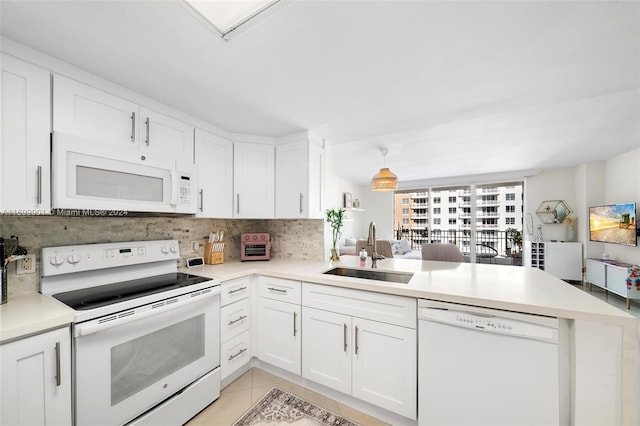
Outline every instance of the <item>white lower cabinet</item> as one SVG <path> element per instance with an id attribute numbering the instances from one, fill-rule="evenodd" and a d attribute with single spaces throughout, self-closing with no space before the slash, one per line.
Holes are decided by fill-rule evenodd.
<path id="1" fill-rule="evenodd" d="M 351 384 L 352 368 L 352 318 L 347 315 L 310 308 L 305 306 L 302 313 L 302 327 L 305 333 L 302 345 L 303 358 L 302 363 L 302 376 L 315 382 L 347 394 L 351 394 L 352 388 Z"/>
<path id="2" fill-rule="evenodd" d="M 352 384 L 352 396 L 415 420 L 417 407 L 417 341 L 416 330 L 359 318 L 353 318 L 354 346 Z"/>
<path id="3" fill-rule="evenodd" d="M 68 425 L 72 424 L 71 415 L 71 340 L 69 327 L 65 327 L 5 344 L 0 346 L 0 372 L 2 377 L 0 391 L 0 425 Z"/>
<path id="4" fill-rule="evenodd" d="M 251 360 L 252 355 L 250 330 L 252 318 L 251 300 L 249 297 L 250 277 L 226 281 L 221 284 L 220 336 L 221 344 L 221 379 L 223 380 L 228 377 Z"/>
<path id="5" fill-rule="evenodd" d="M 260 360 L 298 375 L 301 373 L 301 321 L 300 317 L 301 309 L 300 305 L 266 298 L 260 296 L 258 304 L 259 311 L 258 316 L 259 323 L 258 346 L 258 356 Z"/>
<path id="6" fill-rule="evenodd" d="M 413 420 L 417 419 L 417 362 L 416 303 L 415 299 L 356 290 L 304 283 L 302 289 L 303 319 L 302 376 L 311 380 Z M 383 319 L 396 324 L 379 321 Z"/>

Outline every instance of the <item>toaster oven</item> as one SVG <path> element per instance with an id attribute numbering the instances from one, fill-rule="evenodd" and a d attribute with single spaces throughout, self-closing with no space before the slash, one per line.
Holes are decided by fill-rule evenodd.
<path id="1" fill-rule="evenodd" d="M 241 250 L 240 257 L 241 261 L 260 260 L 270 260 L 270 252 L 271 246 L 269 233 L 243 233 L 241 236 Z"/>

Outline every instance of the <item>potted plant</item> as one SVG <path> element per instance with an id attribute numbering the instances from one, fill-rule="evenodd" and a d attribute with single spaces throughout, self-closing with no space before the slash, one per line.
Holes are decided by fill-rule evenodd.
<path id="1" fill-rule="evenodd" d="M 511 247 L 515 255 L 521 252 L 522 246 L 522 231 L 514 228 L 506 228 L 506 235 L 508 240 L 511 244 Z"/>
<path id="2" fill-rule="evenodd" d="M 337 245 L 344 219 L 345 211 L 347 211 L 343 208 L 339 208 L 337 209 L 330 209 L 326 210 L 326 219 L 329 223 L 332 229 L 332 245 L 330 261 L 338 261 L 339 257 Z"/>

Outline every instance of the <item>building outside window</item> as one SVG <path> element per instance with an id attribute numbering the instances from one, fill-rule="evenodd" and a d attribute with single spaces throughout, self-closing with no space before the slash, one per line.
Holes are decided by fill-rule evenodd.
<path id="1" fill-rule="evenodd" d="M 506 228 L 522 229 L 523 219 L 523 182 L 510 182 L 501 184 L 494 184 L 420 189 L 416 192 L 396 193 L 395 210 L 396 238 L 408 239 L 414 250 L 419 250 L 421 243 L 432 242 L 452 242 L 458 245 L 465 254 L 478 253 L 475 248 L 476 244 L 486 245 L 495 249 L 500 257 L 506 257 L 509 245 L 506 235 Z M 407 206 L 405 200 L 410 200 L 408 220 L 406 214 Z M 447 201 L 446 209 L 441 209 L 442 199 Z"/>

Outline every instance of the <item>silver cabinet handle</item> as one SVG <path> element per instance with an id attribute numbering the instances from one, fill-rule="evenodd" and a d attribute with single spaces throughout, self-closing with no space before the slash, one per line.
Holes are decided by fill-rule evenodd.
<path id="1" fill-rule="evenodd" d="M 228 322 L 229 327 L 230 326 L 238 322 L 243 320 L 243 319 L 247 318 L 247 315 L 242 315 L 236 319 Z"/>
<path id="2" fill-rule="evenodd" d="M 56 386 L 61 386 L 61 352 L 60 342 L 56 342 L 55 349 L 55 353 L 56 359 L 55 363 L 56 375 Z"/>
<path id="3" fill-rule="evenodd" d="M 237 214 L 240 214 L 240 194 L 237 194 L 236 198 L 237 198 L 236 206 Z"/>
<path id="4" fill-rule="evenodd" d="M 41 204 L 42 202 L 42 166 L 37 166 L 37 204 Z"/>
<path id="5" fill-rule="evenodd" d="M 150 133 L 149 129 L 150 125 L 150 120 L 148 116 L 145 121 L 146 131 L 146 138 L 145 142 L 148 147 L 150 144 Z"/>
<path id="6" fill-rule="evenodd" d="M 359 354 L 358 353 L 359 348 L 358 343 L 358 326 L 355 326 L 355 355 Z"/>
<path id="7" fill-rule="evenodd" d="M 235 289 L 227 291 L 229 295 L 231 295 L 237 292 L 242 291 L 247 289 L 247 287 L 245 286 Z"/>
<path id="8" fill-rule="evenodd" d="M 133 111 L 131 117 L 131 142 L 134 143 L 135 143 L 135 139 L 136 117 L 135 111 Z"/>
<path id="9" fill-rule="evenodd" d="M 200 199 L 200 204 L 199 211 L 202 212 L 203 212 L 203 189 L 200 189 L 199 193 Z"/>
<path id="10" fill-rule="evenodd" d="M 302 213 L 303 213 L 303 195 L 301 192 L 299 195 L 299 212 Z"/>
<path id="11" fill-rule="evenodd" d="M 347 350 L 347 324 L 344 324 L 343 333 L 343 340 L 344 352 L 348 351 Z"/>
<path id="12" fill-rule="evenodd" d="M 228 361 L 230 361 L 239 356 L 248 350 L 246 349 L 248 348 L 242 348 L 244 349 L 240 349 L 236 354 L 229 356 Z"/>
<path id="13" fill-rule="evenodd" d="M 296 322 L 297 316 L 297 312 L 294 311 L 293 314 L 293 336 L 295 337 L 297 333 Z"/>
<path id="14" fill-rule="evenodd" d="M 285 289 L 281 289 L 270 287 L 269 286 L 268 290 L 273 291 L 274 291 L 285 294 L 287 293 L 287 290 Z"/>

